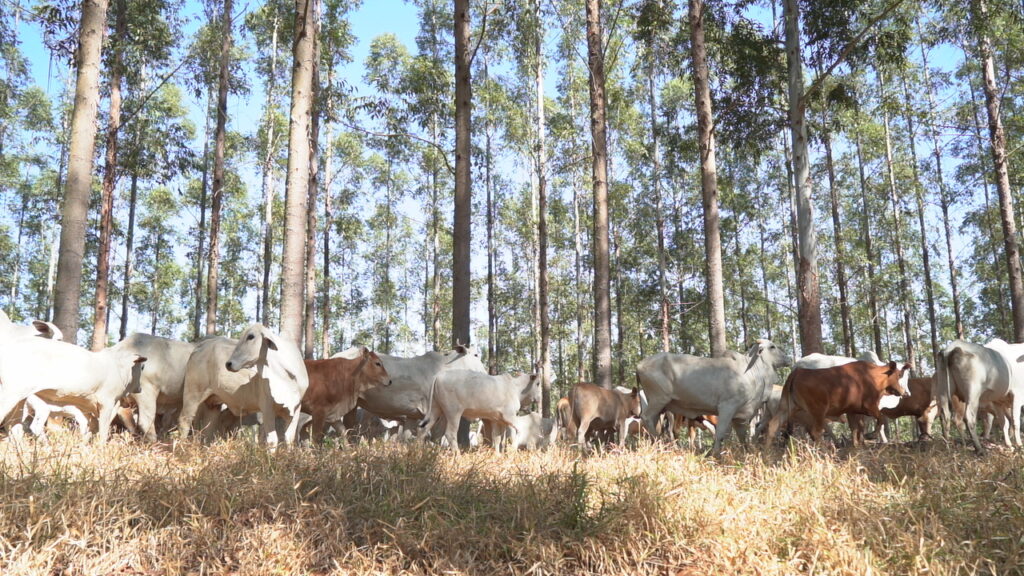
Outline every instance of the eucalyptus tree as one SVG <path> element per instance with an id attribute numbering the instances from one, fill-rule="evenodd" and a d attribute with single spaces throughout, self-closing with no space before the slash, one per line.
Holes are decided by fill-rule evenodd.
<path id="1" fill-rule="evenodd" d="M 76 54 L 76 85 L 75 108 L 73 112 L 68 174 L 66 183 L 54 301 L 54 323 L 63 331 L 65 340 L 75 344 L 77 340 L 83 259 L 89 198 L 92 178 L 99 90 L 99 73 L 104 29 L 106 24 L 107 0 L 83 0 Z"/>
<path id="2" fill-rule="evenodd" d="M 149 316 L 149 330 L 152 334 L 170 337 L 177 336 L 172 329 L 185 319 L 180 307 L 171 297 L 177 285 L 187 280 L 186 271 L 172 255 L 176 246 L 180 244 L 183 235 L 172 222 L 180 215 L 181 204 L 171 190 L 162 185 L 143 191 L 141 203 L 141 217 L 139 221 L 140 242 L 135 257 L 137 273 L 144 281 L 132 286 L 130 292 L 137 308 L 143 314 Z"/>
<path id="3" fill-rule="evenodd" d="M 600 0 L 586 0 L 587 28 L 587 46 L 590 92 L 590 114 L 592 167 L 593 205 L 594 333 L 594 384 L 611 389 L 611 322 L 608 203 L 608 146 L 605 89 L 605 47 L 603 39 L 601 5 Z"/>
<path id="4" fill-rule="evenodd" d="M 455 87 L 454 93 L 455 135 L 455 181 L 453 230 L 452 309 L 452 345 L 467 344 L 470 340 L 471 271 L 472 165 L 471 139 L 472 131 L 472 94 L 471 72 L 472 56 L 470 42 L 470 0 L 455 0 L 454 21 L 454 49 Z"/>

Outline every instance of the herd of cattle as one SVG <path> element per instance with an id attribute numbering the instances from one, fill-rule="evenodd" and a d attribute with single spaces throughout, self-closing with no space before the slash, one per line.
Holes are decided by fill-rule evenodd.
<path id="1" fill-rule="evenodd" d="M 249 418 L 258 422 L 260 441 L 295 443 L 308 423 L 311 441 L 320 443 L 330 428 L 362 435 L 387 434 L 438 438 L 458 452 L 457 429 L 464 420 L 482 420 L 476 440 L 490 442 L 495 449 L 543 447 L 560 439 L 585 446 L 589 438 L 623 444 L 631 433 L 677 434 L 686 426 L 692 443 L 701 427 L 714 433 L 713 455 L 719 456 L 733 427 L 744 443 L 752 435 L 763 435 L 768 446 L 781 428 L 803 427 L 817 442 L 829 431 L 829 422 L 846 421 L 855 445 L 865 443 L 865 419 L 874 418 L 882 442 L 886 422 L 909 415 L 916 419 L 915 435 L 926 437 L 937 414 L 942 417 L 944 435 L 950 421 L 966 429 L 976 450 L 983 451 L 976 427 L 979 413 L 985 415 L 985 434 L 1001 418 L 1005 444 L 1020 446 L 1021 411 L 1024 399 L 1024 344 L 1009 344 L 997 339 L 983 345 L 956 340 L 936 356 L 936 373 L 931 378 L 909 378 L 910 365 L 880 362 L 873 352 L 856 359 L 815 354 L 796 360 L 769 340 L 760 340 L 745 353 L 730 352 L 718 359 L 663 352 L 644 359 L 636 368 L 637 387 L 608 390 L 588 383 L 577 384 L 556 404 L 556 418 L 542 418 L 535 410 L 541 401 L 542 383 L 538 374 L 489 375 L 474 351 L 462 345 L 447 353 L 431 352 L 412 358 L 394 357 L 358 346 L 322 360 L 304 359 L 293 342 L 256 323 L 248 327 L 237 340 L 214 336 L 191 344 L 138 333 L 105 350 L 92 352 L 63 341 L 58 327 L 40 320 L 26 326 L 14 324 L 0 311 L 0 421 L 9 435 L 21 435 L 26 423 L 33 435 L 44 436 L 50 418 L 72 418 L 86 437 L 95 432 L 104 441 L 115 422 L 150 441 L 176 427 L 183 438 L 196 428 L 208 438 L 227 432 Z M 791 368 L 784 385 L 779 385 L 783 368 Z"/>

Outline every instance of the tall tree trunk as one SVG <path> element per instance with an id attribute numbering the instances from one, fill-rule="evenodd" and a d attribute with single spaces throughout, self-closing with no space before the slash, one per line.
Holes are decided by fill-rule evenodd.
<path id="1" fill-rule="evenodd" d="M 658 261 L 661 334 L 662 350 L 668 352 L 670 348 L 671 329 L 670 324 L 670 305 L 668 293 L 666 252 L 665 247 L 665 222 L 663 210 L 663 202 L 660 178 L 661 174 L 659 147 L 659 133 L 657 121 L 656 50 L 654 38 L 654 34 L 648 48 L 648 104 L 650 112 L 651 164 L 651 184 L 655 202 L 655 219 L 657 239 L 657 255 Z"/>
<path id="2" fill-rule="evenodd" d="M 595 326 L 594 383 L 605 388 L 611 388 L 611 326 L 608 191 L 607 169 L 608 153 L 605 88 L 604 51 L 601 22 L 601 0 L 587 0 L 586 7 L 590 102 L 590 118 L 592 141 L 592 171 L 594 203 L 593 240 L 594 275 L 594 322 Z"/>
<path id="3" fill-rule="evenodd" d="M 539 0 L 535 5 L 535 40 L 536 76 L 535 80 L 537 136 L 538 216 L 539 251 L 538 256 L 538 298 L 540 322 L 540 355 L 539 360 L 542 377 L 542 416 L 546 418 L 551 416 L 551 395 L 552 365 L 550 355 L 550 336 L 548 263 L 547 200 L 547 166 L 546 123 L 544 85 L 544 55 L 542 50 L 544 35 L 544 27 Z"/>
<path id="4" fill-rule="evenodd" d="M 719 207 L 715 150 L 715 141 L 704 29 L 705 6 L 703 0 L 689 0 L 689 15 L 691 35 L 691 57 L 698 126 L 698 143 L 701 167 L 701 181 L 705 244 L 709 337 L 711 356 L 722 357 L 727 351 Z"/>
<path id="5" fill-rule="evenodd" d="M 861 214 L 862 233 L 865 249 L 865 260 L 867 264 L 868 282 L 868 304 L 872 330 L 873 351 L 879 355 L 883 354 L 881 335 L 880 317 L 877 301 L 877 289 L 875 281 L 875 261 L 876 255 L 873 249 L 872 234 L 870 223 L 870 217 L 871 211 L 868 199 L 867 183 L 861 139 L 860 129 L 855 130 L 855 144 L 858 167 L 862 207 Z M 858 109 L 857 116 L 861 117 Z"/>
<path id="6" fill-rule="evenodd" d="M 333 169 L 334 139 L 334 126 L 331 120 L 334 116 L 334 71 L 332 66 L 327 69 L 327 92 L 328 96 L 325 100 L 326 148 L 324 156 L 324 207 L 322 260 L 321 329 L 321 355 L 325 358 L 330 357 L 331 343 L 331 278 L 330 229 L 333 222 L 332 201 L 332 193 L 335 174 Z"/>
<path id="7" fill-rule="evenodd" d="M 210 118 L 210 105 L 212 101 L 212 92 L 207 93 L 206 120 L 204 130 L 204 145 L 200 197 L 200 216 L 197 237 L 195 292 L 195 305 L 193 321 L 193 329 L 194 339 L 198 340 L 202 336 L 201 329 L 201 321 L 204 307 L 203 302 L 203 268 L 205 260 L 204 244 L 206 231 L 206 219 L 209 166 Z"/>
<path id="8" fill-rule="evenodd" d="M 472 101 L 469 0 L 456 0 L 454 18 L 455 54 L 455 180 L 453 236 L 453 316 L 452 345 L 467 344 L 471 341 L 470 311 L 471 295 L 471 212 L 472 208 L 471 173 L 471 145 Z"/>
<path id="9" fill-rule="evenodd" d="M 796 200 L 799 234 L 799 250 L 798 305 L 800 337 L 803 355 L 823 351 L 820 292 L 817 259 L 816 233 L 814 223 L 811 183 L 809 167 L 809 146 L 805 116 L 807 103 L 804 93 L 804 84 L 800 37 L 798 0 L 785 0 L 784 7 L 786 47 L 789 76 L 789 118 L 793 151 L 793 167 L 795 178 Z"/>
<path id="10" fill-rule="evenodd" d="M 767 269 L 766 253 L 767 243 L 763 209 L 759 206 L 757 209 L 758 219 L 759 245 L 759 261 L 761 270 L 762 288 L 762 295 L 764 307 L 766 337 L 770 340 L 774 340 L 772 324 L 770 300 L 769 297 L 769 283 Z"/>
<path id="11" fill-rule="evenodd" d="M 901 77 L 905 100 L 904 105 L 905 121 L 909 130 L 908 138 L 910 147 L 912 172 L 914 183 L 915 195 L 919 232 L 921 236 L 922 261 L 923 265 L 925 290 L 930 332 L 931 358 L 934 359 L 938 351 L 938 330 L 932 282 L 931 262 L 925 214 L 924 186 L 920 179 L 918 167 L 918 158 L 916 150 L 916 136 L 913 113 L 911 108 L 912 98 L 906 76 L 906 69 Z"/>
<path id="12" fill-rule="evenodd" d="M 1001 120 L 999 92 L 995 80 L 994 58 L 990 40 L 983 32 L 977 40 L 979 56 L 981 60 L 984 83 L 984 90 L 994 174 L 999 197 L 1000 212 L 1010 290 L 1010 300 L 1013 324 L 1013 341 L 1024 342 L 1024 278 L 1021 267 L 1012 194 L 1009 181 L 1005 131 Z M 983 0 L 973 0 L 971 6 L 971 17 L 977 29 L 986 18 L 987 9 Z"/>
<path id="13" fill-rule="evenodd" d="M 83 257 L 85 249 L 85 238 L 93 165 L 96 130 L 96 120 L 99 97 L 99 76 L 102 42 L 106 24 L 107 0 L 83 0 L 76 62 L 77 74 L 74 110 L 73 108 L 69 167 L 65 190 L 54 300 L 54 322 L 63 332 L 65 340 L 72 343 L 77 342 Z"/>
<path id="14" fill-rule="evenodd" d="M 899 200 L 895 176 L 895 170 L 891 142 L 891 134 L 889 116 L 885 102 L 885 78 L 882 70 L 877 71 L 882 109 L 885 146 L 885 155 L 889 189 L 890 202 L 893 213 L 893 241 L 896 254 L 899 277 L 900 304 L 905 345 L 906 359 L 913 369 L 919 370 L 916 361 L 915 332 L 913 310 L 916 306 L 911 302 L 912 296 L 910 291 L 906 267 L 906 261 L 903 250 L 901 209 Z"/>
<path id="15" fill-rule="evenodd" d="M 313 73 L 310 100 L 311 112 L 311 124 L 309 140 L 310 151 L 305 250 L 304 327 L 304 357 L 311 360 L 314 356 L 315 340 L 315 312 L 316 278 L 315 253 L 316 247 L 316 207 L 318 202 L 319 152 L 318 146 L 320 115 L 319 110 L 320 76 L 319 70 L 320 54 L 320 0 L 313 0 L 314 35 L 313 42 L 314 46 L 312 63 Z"/>
<path id="16" fill-rule="evenodd" d="M 119 340 L 123 340 L 127 337 L 128 311 L 133 265 L 134 231 L 136 217 L 138 184 L 138 167 L 134 167 L 132 175 L 130 188 L 129 209 L 129 218 L 126 233 L 125 258 L 123 270 L 123 283 L 121 305 L 121 315 L 119 329 Z M 139 142 L 139 132 L 136 136 L 136 150 L 138 150 Z M 155 257 L 154 262 L 160 262 Z"/>
<path id="17" fill-rule="evenodd" d="M 97 351 L 106 348 L 109 313 L 109 297 L 110 257 L 113 222 L 114 196 L 118 174 L 118 140 L 121 118 L 121 106 L 122 102 L 121 89 L 123 43 L 127 41 L 127 18 L 125 0 L 115 0 L 115 44 L 110 67 L 110 95 L 101 206 L 99 247 L 97 254 L 97 274 L 95 292 L 95 300 L 91 349 Z"/>
<path id="18" fill-rule="evenodd" d="M 582 165 L 575 163 L 572 170 L 572 206 L 574 250 L 574 276 L 575 318 L 576 364 L 575 377 L 575 382 L 583 382 L 586 376 L 584 345 L 584 334 L 583 277 L 582 269 L 583 259 L 583 235 L 580 210 L 582 191 L 579 184 L 584 180 Z M 570 117 L 575 121 L 577 114 L 577 101 L 575 96 L 573 67 L 569 66 L 567 72 L 567 80 Z M 577 149 L 583 148 L 580 144 Z"/>
<path id="19" fill-rule="evenodd" d="M 973 114 L 973 126 L 974 130 L 979 162 L 984 162 L 985 151 L 980 105 L 977 100 L 973 82 L 969 82 Z M 996 238 L 998 234 L 997 226 L 991 217 L 990 204 L 991 191 L 989 179 L 982 172 L 981 179 L 983 185 L 984 205 L 982 224 L 991 238 Z M 999 256 L 996 250 L 991 253 L 992 261 L 991 266 L 996 278 L 997 302 L 1003 302 L 1006 298 L 1004 287 L 1007 283 L 1005 274 L 1006 270 L 999 264 Z M 1003 334 L 1009 334 L 1010 329 L 1004 306 L 996 306 L 999 316 L 999 326 L 996 333 Z"/>
<path id="20" fill-rule="evenodd" d="M 950 197 L 945 183 L 942 165 L 942 157 L 939 132 L 935 120 L 937 109 L 924 42 L 920 42 L 924 80 L 928 98 L 928 104 L 926 115 L 931 134 L 936 177 L 939 189 L 939 201 L 943 219 L 943 227 L 947 253 L 947 262 L 950 279 L 951 295 L 953 306 L 956 338 L 963 339 L 964 335 L 958 280 L 952 243 L 952 230 L 949 217 Z M 920 23 L 918 18 L 915 22 L 918 30 L 918 36 L 921 37 Z"/>
<path id="21" fill-rule="evenodd" d="M 215 335 L 217 330 L 218 288 L 220 253 L 220 241 L 219 234 L 223 197 L 226 143 L 227 100 L 230 69 L 230 53 L 232 45 L 232 0 L 224 0 L 224 8 L 221 32 L 222 40 L 219 69 L 216 130 L 215 137 L 214 163 L 210 223 L 210 244 L 207 275 L 207 288 L 206 335 Z"/>
<path id="22" fill-rule="evenodd" d="M 262 226 L 263 251 L 262 292 L 262 313 L 259 321 L 268 327 L 270 323 L 269 304 L 271 291 L 270 286 L 271 270 L 273 258 L 273 217 L 274 185 L 274 163 L 276 148 L 274 105 L 273 95 L 276 89 L 276 77 L 279 18 L 275 8 L 273 19 L 272 39 L 270 51 L 271 57 L 270 73 L 267 84 L 265 109 L 266 123 L 266 149 L 262 164 L 263 175 L 262 184 L 263 207 L 264 211 Z"/>
<path id="23" fill-rule="evenodd" d="M 286 204 L 285 227 L 282 268 L 281 333 L 299 345 L 303 334 L 304 280 L 305 249 L 311 152 L 310 147 L 315 24 L 315 10 L 316 4 L 314 0 L 295 0 L 295 34 L 293 42 L 293 64 L 289 140 L 288 169 L 286 187 Z"/>
<path id="24" fill-rule="evenodd" d="M 836 256 L 836 282 L 839 288 L 840 300 L 840 312 L 844 355 L 853 356 L 852 335 L 852 324 L 848 296 L 848 291 L 845 267 L 845 244 L 843 236 L 841 207 L 834 166 L 831 136 L 826 112 L 825 125 L 822 134 L 824 146 L 829 189 Z"/>

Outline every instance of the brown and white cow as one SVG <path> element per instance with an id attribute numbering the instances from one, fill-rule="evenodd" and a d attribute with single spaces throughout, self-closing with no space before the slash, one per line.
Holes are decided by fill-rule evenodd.
<path id="1" fill-rule="evenodd" d="M 821 369 L 795 368 L 790 374 L 784 386 L 778 412 L 771 420 L 766 438 L 766 446 L 770 445 L 780 425 L 789 422 L 802 413 L 810 425 L 809 432 L 814 440 L 820 442 L 825 428 L 826 419 L 847 415 L 853 438 L 854 445 L 863 444 L 864 436 L 862 416 L 871 416 L 880 420 L 882 416 L 879 406 L 882 396 L 887 394 L 906 396 L 906 391 L 900 383 L 900 377 L 910 368 L 908 364 L 900 368 L 894 361 L 882 367 L 868 362 L 858 361 L 852 363 Z"/>
<path id="2" fill-rule="evenodd" d="M 633 388 L 629 394 L 614 390 L 610 390 L 588 383 L 578 383 L 569 393 L 568 397 L 572 415 L 571 421 L 576 430 L 577 443 L 582 446 L 589 430 L 613 428 L 618 432 L 618 442 L 620 446 L 624 444 L 629 432 L 626 421 L 631 417 L 639 417 L 641 413 L 641 403 L 638 388 Z"/>
<path id="3" fill-rule="evenodd" d="M 390 386 L 391 380 L 379 356 L 368 348 L 363 347 L 352 350 L 352 355 L 338 356 L 326 359 L 304 361 L 309 378 L 309 384 L 302 398 L 302 411 L 312 416 L 311 439 L 316 443 L 323 443 L 325 423 L 339 421 L 348 413 L 356 408 L 356 404 L 361 394 L 367 390 L 380 386 Z"/>

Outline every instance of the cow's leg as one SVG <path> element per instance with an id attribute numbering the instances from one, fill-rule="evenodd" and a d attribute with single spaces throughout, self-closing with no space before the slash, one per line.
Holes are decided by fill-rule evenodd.
<path id="1" fill-rule="evenodd" d="M 457 439 L 459 424 L 463 413 L 459 410 L 456 414 L 446 415 L 446 420 L 444 437 L 447 441 L 450 449 L 454 451 L 456 454 L 460 454 L 460 448 L 458 444 Z"/>
<path id="2" fill-rule="evenodd" d="M 98 439 L 100 443 L 106 443 L 109 437 L 111 425 L 120 402 L 116 401 L 109 403 L 101 404 L 98 419 Z"/>
<path id="3" fill-rule="evenodd" d="M 289 445 L 294 445 L 297 443 L 298 433 L 298 429 L 301 419 L 299 416 L 301 412 L 300 405 L 295 405 L 288 410 L 289 416 L 287 426 L 285 427 L 284 434 L 285 443 Z"/>
<path id="4" fill-rule="evenodd" d="M 8 424 L 8 430 L 11 430 L 11 423 L 7 423 L 8 417 L 11 413 L 27 396 L 13 391 L 5 391 L 0 388 L 0 421 Z"/>
<path id="5" fill-rule="evenodd" d="M 586 447 L 586 434 L 592 421 L 595 416 L 589 416 L 585 418 L 581 418 L 580 422 L 577 428 L 577 443 L 580 448 Z"/>
<path id="6" fill-rule="evenodd" d="M 1012 428 L 1015 442 L 1017 447 L 1024 448 L 1021 442 L 1020 428 L 1021 426 L 1021 411 L 1024 406 L 1024 397 L 1018 398 L 1015 396 L 1012 400 L 1012 411 L 1010 415 L 1010 418 L 1012 422 Z"/>
<path id="7" fill-rule="evenodd" d="M 325 417 L 324 408 L 313 409 L 311 416 L 311 424 L 310 437 L 313 443 L 317 445 L 322 445 L 324 436 L 324 425 Z"/>
<path id="8" fill-rule="evenodd" d="M 652 437 L 658 437 L 657 428 L 658 421 L 670 401 L 670 397 L 660 397 L 648 396 L 648 404 L 641 414 L 641 418 L 645 426 Z"/>
<path id="9" fill-rule="evenodd" d="M 729 435 L 734 417 L 737 409 L 734 407 L 727 407 L 724 409 L 720 409 L 718 414 L 719 420 L 719 425 L 716 430 L 712 453 L 715 458 L 720 458 L 724 444 Z"/>
<path id="10" fill-rule="evenodd" d="M 977 453 L 983 453 L 984 449 L 982 446 L 978 437 L 977 426 L 977 416 L 979 404 L 979 399 L 975 393 L 966 402 L 964 418 L 966 427 L 967 427 L 973 444 Z"/>
<path id="11" fill-rule="evenodd" d="M 618 424 L 618 447 L 625 447 L 629 432 L 628 418 L 623 418 Z"/>
<path id="12" fill-rule="evenodd" d="M 206 400 L 209 396 L 209 393 L 198 394 L 186 392 L 183 398 L 183 402 L 178 421 L 178 426 L 181 438 L 187 438 L 191 431 L 194 419 L 199 408 Z"/>
<path id="13" fill-rule="evenodd" d="M 143 439 L 149 442 L 155 441 L 157 436 L 154 424 L 157 406 L 157 401 L 158 391 L 151 387 L 146 387 L 139 394 L 135 394 L 134 397 L 138 410 L 138 428 L 140 429 Z"/>
<path id="14" fill-rule="evenodd" d="M 865 445 L 865 428 L 864 417 L 853 414 L 848 414 L 847 417 L 848 424 L 851 431 L 852 443 L 854 447 Z M 878 424 L 879 420 L 876 419 L 876 430 L 881 430 L 881 428 Z"/>
<path id="15" fill-rule="evenodd" d="M 23 421 L 30 411 L 32 414 L 32 422 L 29 428 L 30 432 L 35 436 L 41 439 L 46 439 L 46 426 L 51 414 L 50 406 L 37 396 L 33 395 L 26 399 L 23 411 Z"/>

